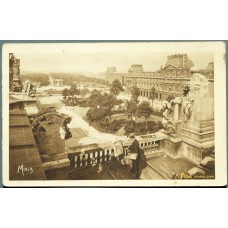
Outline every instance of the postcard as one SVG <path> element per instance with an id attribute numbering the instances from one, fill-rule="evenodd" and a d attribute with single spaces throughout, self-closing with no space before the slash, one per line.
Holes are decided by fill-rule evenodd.
<path id="1" fill-rule="evenodd" d="M 55 42 L 47 43 L 43 41 L 15 43 L 2 41 L 2 131 L 3 185 L 8 187 L 33 186 L 81 186 L 106 187 L 119 186 L 134 187 L 143 186 L 147 187 L 162 186 L 172 187 L 191 186 L 225 186 L 227 182 L 226 87 L 226 42 L 220 41 L 165 42 L 131 41 L 126 42 L 114 41 L 87 42 L 77 41 L 69 43 Z"/>

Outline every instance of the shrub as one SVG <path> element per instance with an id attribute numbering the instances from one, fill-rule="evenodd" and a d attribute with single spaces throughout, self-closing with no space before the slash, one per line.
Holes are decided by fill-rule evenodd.
<path id="1" fill-rule="evenodd" d="M 128 122 L 124 119 L 117 120 L 115 119 L 116 120 L 112 121 L 108 127 L 109 130 L 113 132 L 116 132 L 117 131 L 127 123 Z"/>
<path id="2" fill-rule="evenodd" d="M 148 121 L 147 126 L 147 131 L 145 127 L 145 122 L 143 122 L 135 123 L 134 128 L 133 130 L 132 125 L 131 120 L 130 122 L 129 120 L 124 129 L 125 129 L 125 134 L 127 135 L 132 132 L 133 132 L 138 135 L 140 135 L 148 133 L 154 133 L 158 131 L 163 128 L 162 123 L 159 121 Z"/>
<path id="3" fill-rule="evenodd" d="M 159 116 L 161 117 L 162 115 L 162 110 L 160 111 L 154 111 L 153 109 L 152 114 L 152 115 Z"/>

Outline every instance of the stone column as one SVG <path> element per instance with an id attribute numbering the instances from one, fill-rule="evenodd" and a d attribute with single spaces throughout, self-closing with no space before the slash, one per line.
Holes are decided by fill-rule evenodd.
<path id="1" fill-rule="evenodd" d="M 180 106 L 182 102 L 182 98 L 180 97 L 176 97 L 174 100 L 174 104 L 173 117 L 174 122 L 175 121 L 179 121 L 180 117 L 179 115 L 180 113 Z"/>
<path id="2" fill-rule="evenodd" d="M 176 122 L 177 121 L 179 120 L 179 104 L 177 103 L 175 103 L 174 108 L 173 118 Z"/>

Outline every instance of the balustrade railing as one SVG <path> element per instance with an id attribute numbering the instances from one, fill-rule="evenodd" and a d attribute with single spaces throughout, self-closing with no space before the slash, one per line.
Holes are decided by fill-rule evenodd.
<path id="1" fill-rule="evenodd" d="M 113 158 L 115 157 L 116 151 L 118 148 L 114 144 L 110 142 L 111 143 L 101 144 L 94 144 L 76 147 L 74 147 L 66 148 L 66 151 L 70 160 L 70 169 L 71 171 L 76 170 L 80 170 L 86 168 L 92 168 L 100 164 L 104 164 L 109 162 L 111 163 Z M 159 152 L 160 145 L 160 141 L 164 139 L 164 138 L 154 136 L 148 137 L 150 136 L 141 136 L 138 140 L 141 148 L 145 155 L 156 153 L 158 150 Z M 119 156 L 120 160 L 126 156 L 127 156 L 129 151 L 128 148 L 132 143 L 132 141 L 128 140 L 130 141 L 126 141 L 122 142 L 122 147 L 123 153 Z"/>

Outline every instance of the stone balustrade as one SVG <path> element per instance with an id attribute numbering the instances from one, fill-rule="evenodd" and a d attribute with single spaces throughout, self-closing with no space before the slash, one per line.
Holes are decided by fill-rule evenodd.
<path id="1" fill-rule="evenodd" d="M 75 147 L 71 147 L 65 149 L 68 155 L 70 162 L 70 172 L 80 172 L 80 170 L 89 169 L 104 165 L 112 162 L 115 157 L 115 153 L 117 149 L 113 143 L 109 142 L 110 143 L 93 144 Z M 137 137 L 141 148 L 145 156 L 148 157 L 152 155 L 160 152 L 160 141 L 164 139 L 164 137 L 158 136 L 155 134 L 153 135 L 149 135 L 141 136 Z M 123 159 L 124 157 L 128 155 L 129 150 L 128 149 L 132 142 L 131 140 L 127 140 L 122 143 L 123 153 L 119 156 L 119 160 Z"/>

